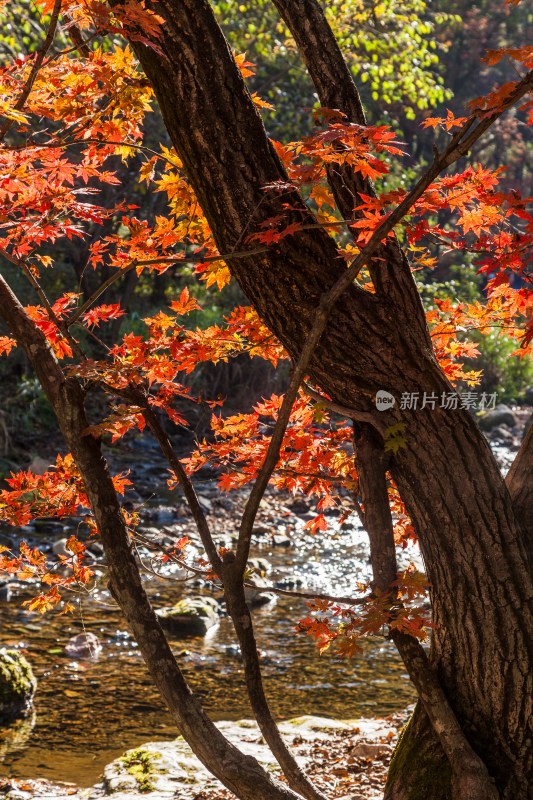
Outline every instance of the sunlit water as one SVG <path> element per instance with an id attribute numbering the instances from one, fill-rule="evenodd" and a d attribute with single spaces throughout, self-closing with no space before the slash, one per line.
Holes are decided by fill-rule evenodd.
<path id="1" fill-rule="evenodd" d="M 137 648 L 107 593 L 83 599 L 74 617 L 40 616 L 20 607 L 21 596 L 0 605 L 3 646 L 23 647 L 40 682 L 35 701 L 35 722 L 28 721 L 0 733 L 1 774 L 19 777 L 71 781 L 85 787 L 97 781 L 104 765 L 124 751 L 149 740 L 170 739 L 178 732 L 151 682 Z M 349 661 L 318 654 L 312 642 L 294 630 L 296 621 L 307 612 L 304 601 L 281 597 L 276 604 L 253 611 L 267 690 L 274 713 L 281 719 L 309 713 L 342 718 L 383 715 L 405 707 L 415 696 L 394 647 L 383 639 L 365 642 L 361 653 Z M 243 682 L 242 669 L 229 618 L 223 616 L 219 625 L 204 638 L 171 641 L 188 681 L 215 720 L 251 716 Z M 257 546 L 254 555 L 266 556 L 273 565 L 272 581 L 296 570 L 306 588 L 337 593 L 349 592 L 355 581 L 369 576 L 365 533 L 356 527 L 327 538 L 313 538 L 301 533 L 294 548 Z M 70 637 L 84 630 L 96 633 L 104 648 L 97 661 L 73 661 L 63 651 Z M 156 608 L 176 601 L 182 591 L 180 584 L 150 578 L 146 586 Z"/>
<path id="2" fill-rule="evenodd" d="M 1 645 L 21 648 L 31 662 L 39 682 L 33 717 L 0 732 L 0 775 L 73 782 L 82 787 L 98 782 L 103 766 L 129 749 L 151 740 L 170 739 L 179 733 L 153 686 L 137 649 L 116 606 L 104 590 L 83 598 L 73 616 L 62 617 L 52 613 L 42 616 L 23 609 L 23 586 L 10 602 L 0 602 Z M 308 613 L 304 600 L 280 597 L 276 603 L 253 612 L 267 693 L 274 713 L 281 719 L 308 713 L 339 718 L 386 715 L 402 709 L 414 699 L 414 692 L 394 646 L 380 637 L 363 641 L 361 652 L 349 661 L 318 653 L 312 641 L 294 631 L 297 620 Z M 272 565 L 271 582 L 282 581 L 297 574 L 300 589 L 351 596 L 357 581 L 370 579 L 367 537 L 354 515 L 344 527 L 313 537 L 301 530 L 304 522 L 291 515 L 284 519 L 283 503 L 274 512 L 269 509 L 263 519 L 270 533 L 291 537 L 294 547 L 272 546 L 270 535 L 261 536 L 251 555 L 267 558 Z M 252 714 L 246 696 L 240 659 L 230 620 L 224 616 L 205 638 L 170 640 L 188 681 L 214 720 L 248 718 Z M 143 498 L 156 495 L 159 503 L 166 501 L 161 485 L 165 469 L 151 448 L 144 456 L 131 453 L 132 476 Z M 156 608 L 174 603 L 182 595 L 206 590 L 147 576 L 146 588 Z M 104 648 L 97 661 L 73 660 L 64 653 L 69 638 L 83 631 L 95 633 Z M 215 522 L 222 537 L 230 535 L 233 522 L 232 499 Z M 403 567 L 412 559 L 422 567 L 416 548 L 399 554 Z M 504 446 L 496 453 L 505 472 L 513 455 Z M 180 534 L 178 521 L 175 536 L 189 532 L 190 524 L 186 519 Z M 173 506 L 176 497 L 166 496 L 167 503 Z M 162 521 L 146 523 L 162 528 Z"/>

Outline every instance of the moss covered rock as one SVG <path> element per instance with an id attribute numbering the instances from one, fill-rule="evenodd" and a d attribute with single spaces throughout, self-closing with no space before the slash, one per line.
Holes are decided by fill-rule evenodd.
<path id="1" fill-rule="evenodd" d="M 160 609 L 156 612 L 162 626 L 172 634 L 183 636 L 205 635 L 208 630 L 219 622 L 218 602 L 211 597 L 195 596 L 181 600 L 173 606 Z"/>
<path id="2" fill-rule="evenodd" d="M 9 649 L 0 649 L 0 721 L 4 722 L 13 719 L 26 716 L 30 710 L 37 683 L 29 663 L 18 651 Z"/>

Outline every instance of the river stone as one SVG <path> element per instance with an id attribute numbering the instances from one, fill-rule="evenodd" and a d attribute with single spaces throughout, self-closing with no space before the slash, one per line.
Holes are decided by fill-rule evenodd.
<path id="1" fill-rule="evenodd" d="M 1 649 L 0 654 L 0 721 L 7 721 L 26 716 L 30 711 L 34 694 L 37 686 L 37 682 L 30 665 L 23 655 L 16 650 L 8 649 Z"/>
<path id="2" fill-rule="evenodd" d="M 247 604 L 252 608 L 256 608 L 274 602 L 276 599 L 276 595 L 271 592 L 261 591 L 255 588 L 245 586 L 244 592 Z M 270 582 L 263 577 L 255 574 L 251 576 L 250 580 L 256 587 L 266 587 L 270 586 Z"/>
<path id="3" fill-rule="evenodd" d="M 68 541 L 65 537 L 55 541 L 52 545 L 52 551 L 55 555 L 62 556 L 72 556 L 71 552 L 67 550 L 66 546 Z"/>
<path id="4" fill-rule="evenodd" d="M 200 790 L 207 796 L 222 788 L 220 783 L 212 776 L 193 754 L 182 736 L 171 742 L 151 742 L 127 753 L 104 768 L 104 790 L 106 796 L 112 796 L 114 800 L 134 800 L 148 793 L 152 800 L 192 800 Z M 326 747 L 333 731 L 344 731 L 348 734 L 357 732 L 374 740 L 387 737 L 393 728 L 386 720 L 353 720 L 343 721 L 311 716 L 304 716 L 279 723 L 280 732 L 290 747 L 303 739 L 313 741 L 323 741 Z M 251 720 L 217 722 L 216 727 L 246 755 L 256 758 L 265 769 L 275 776 L 279 776 L 280 770 L 264 740 L 256 723 Z M 296 761 L 304 770 L 309 760 L 306 747 L 302 752 L 295 751 Z M 95 787 L 88 800 L 101 797 L 100 787 Z"/>
<path id="5" fill-rule="evenodd" d="M 255 570 L 258 575 L 262 576 L 268 574 L 271 570 L 271 565 L 267 558 L 259 557 L 257 558 L 253 558 L 248 561 L 248 565 Z"/>
<path id="6" fill-rule="evenodd" d="M 213 598 L 205 596 L 195 596 L 188 598 L 184 598 L 173 606 L 158 609 L 156 613 L 162 626 L 172 634 L 185 635 L 205 635 L 209 629 L 218 623 L 219 619 L 218 613 L 219 607 L 217 601 Z"/>
<path id="7" fill-rule="evenodd" d="M 102 646 L 96 635 L 90 632 L 85 633 L 81 633 L 71 638 L 65 647 L 65 651 L 71 658 L 96 660 L 102 651 Z"/>
<path id="8" fill-rule="evenodd" d="M 517 418 L 511 409 L 505 405 L 498 405 L 494 410 L 490 410 L 478 416 L 478 423 L 480 428 L 485 431 L 490 431 L 502 425 L 506 425 L 513 429 L 517 423 Z"/>

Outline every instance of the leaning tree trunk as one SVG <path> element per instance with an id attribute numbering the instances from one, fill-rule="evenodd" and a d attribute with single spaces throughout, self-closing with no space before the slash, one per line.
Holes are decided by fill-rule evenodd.
<path id="1" fill-rule="evenodd" d="M 245 755 L 226 739 L 206 714 L 184 678 L 144 589 L 128 530 L 99 440 L 87 434 L 88 425 L 84 405 L 84 391 L 76 378 L 66 378 L 43 333 L 28 316 L 0 274 L 0 316 L 28 357 L 55 413 L 66 444 L 70 448 L 84 485 L 104 549 L 109 573 L 109 589 L 119 605 L 139 647 L 152 678 L 176 721 L 180 731 L 200 761 L 229 789 L 241 800 L 303 800 L 301 795 L 273 779 L 255 758 Z"/>
<path id="2" fill-rule="evenodd" d="M 474 749 L 483 757 L 504 799 L 523 800 L 533 797 L 532 676 L 533 633 L 531 559 L 521 523 L 531 505 L 532 487 L 521 484 L 521 512 L 517 514 L 490 449 L 467 411 L 436 410 L 382 412 L 386 424 L 404 423 L 406 445 L 393 457 L 392 472 L 417 531 L 431 587 L 435 625 L 431 656 L 446 693 Z M 280 212 L 282 202 L 293 206 L 287 221 L 313 223 L 312 215 L 296 192 L 281 198 L 262 187 L 287 177 L 268 139 L 225 40 L 206 0 L 159 0 L 156 10 L 165 20 L 160 36 L 160 51 L 132 42 L 159 102 L 170 135 L 222 252 L 246 248 L 246 237 L 264 221 Z M 438 397 L 452 389 L 434 359 L 427 332 L 405 297 L 405 276 L 396 283 L 393 272 L 382 291 L 373 296 L 353 286 L 337 303 L 310 367 L 311 377 L 341 405 L 377 413 L 370 400 L 379 388 L 399 396 L 404 392 L 434 393 Z M 287 237 L 267 254 L 229 261 L 228 266 L 253 305 L 293 356 L 297 356 L 309 332 L 320 297 L 344 270 L 332 240 L 319 228 Z M 447 771 L 422 712 L 418 712 L 403 738 L 389 783 L 388 798 L 438 800 L 450 797 L 442 776 Z M 423 788 L 412 783 L 413 767 L 427 778 Z"/>

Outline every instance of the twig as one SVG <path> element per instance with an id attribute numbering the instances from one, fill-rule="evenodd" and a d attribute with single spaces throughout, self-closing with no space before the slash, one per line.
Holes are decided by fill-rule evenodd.
<path id="1" fill-rule="evenodd" d="M 433 162 L 402 201 L 383 221 L 374 232 L 368 242 L 348 268 L 331 288 L 323 294 L 317 308 L 315 318 L 294 368 L 291 381 L 282 403 L 267 453 L 260 471 L 246 504 L 239 531 L 236 560 L 239 569 L 244 573 L 249 554 L 253 526 L 260 502 L 276 465 L 294 402 L 312 357 L 325 329 L 330 315 L 337 300 L 353 282 L 364 266 L 380 247 L 382 241 L 404 217 L 440 173 L 468 152 L 471 146 L 497 118 L 533 87 L 533 69 L 517 86 L 501 110 L 490 117 L 486 117 L 469 133 L 477 117 L 473 114 L 453 137 L 443 153 L 437 153 Z"/>
<path id="2" fill-rule="evenodd" d="M 23 109 L 30 94 L 39 71 L 43 65 L 44 59 L 54 40 L 62 4 L 62 0 L 55 0 L 50 20 L 50 24 L 45 38 L 42 44 L 37 51 L 35 60 L 25 84 L 18 98 L 13 107 L 14 110 L 19 111 Z M 14 123 L 14 119 L 7 119 L 0 129 L 0 141 L 1 143 Z"/>
<path id="3" fill-rule="evenodd" d="M 135 261 L 111 276 L 98 287 L 95 291 L 79 308 L 75 310 L 66 323 L 68 327 L 72 326 L 93 304 L 106 290 L 118 280 L 132 270 L 141 267 L 149 266 L 164 263 L 179 265 L 181 263 L 211 263 L 232 258 L 246 258 L 250 256 L 267 252 L 269 248 L 265 247 L 235 253 L 227 253 L 215 256 L 185 256 L 179 255 L 141 261 Z"/>
<path id="4" fill-rule="evenodd" d="M 146 399 L 139 397 L 137 400 L 147 424 L 151 430 L 182 488 L 191 511 L 203 545 L 215 573 L 221 576 L 222 563 L 212 536 L 209 524 L 196 494 L 193 484 L 175 453 L 169 438 L 163 429 L 154 412 L 150 408 Z"/>
<path id="5" fill-rule="evenodd" d="M 370 412 L 367 412 L 343 406 L 332 401 L 322 395 L 311 387 L 308 383 L 304 381 L 303 388 L 307 394 L 333 412 L 352 420 L 368 423 L 377 429 L 381 434 L 385 433 L 387 426 Z"/>

